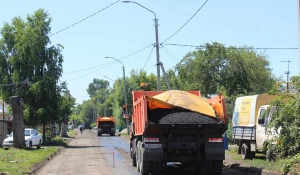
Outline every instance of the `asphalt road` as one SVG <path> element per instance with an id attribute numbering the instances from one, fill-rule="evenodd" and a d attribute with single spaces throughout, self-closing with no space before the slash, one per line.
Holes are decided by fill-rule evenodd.
<path id="1" fill-rule="evenodd" d="M 69 142 L 69 146 L 47 163 L 37 174 L 42 175 L 81 175 L 85 174 L 90 175 L 139 175 L 135 167 L 132 166 L 129 151 L 129 143 L 127 139 L 122 137 L 105 135 L 100 137 L 96 136 L 96 130 L 85 130 L 82 135 L 77 131 L 76 137 Z M 192 175 L 196 173 L 193 170 L 179 165 L 181 164 L 174 164 L 170 163 L 165 167 L 163 167 L 161 175 L 178 175 L 187 174 Z M 237 175 L 242 174 L 247 175 L 264 174 L 260 172 L 255 172 L 241 171 L 240 169 L 224 167 L 222 175 Z"/>

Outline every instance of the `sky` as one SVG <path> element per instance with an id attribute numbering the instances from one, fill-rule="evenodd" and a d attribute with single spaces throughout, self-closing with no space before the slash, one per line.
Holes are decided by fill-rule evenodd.
<path id="1" fill-rule="evenodd" d="M 105 57 L 112 57 L 121 61 L 125 68 L 125 76 L 129 76 L 132 70 L 143 70 L 156 75 L 156 53 L 151 44 L 155 43 L 154 14 L 138 5 L 133 3 L 125 3 L 115 0 L 87 0 L 83 1 L 35 0 L 27 1 L 17 0 L 1 1 L 0 12 L 0 29 L 6 21 L 10 23 L 13 18 L 17 16 L 24 18 L 28 15 L 32 15 L 37 10 L 41 8 L 47 11 L 52 19 L 51 26 L 51 45 L 60 44 L 64 46 L 63 54 L 64 58 L 63 69 L 63 74 L 60 81 L 67 81 L 71 95 L 76 98 L 77 104 L 89 99 L 86 89 L 94 78 L 108 80 L 112 86 L 114 80 L 123 77 L 122 67 L 121 63 Z M 207 43 L 218 42 L 228 46 L 234 46 L 238 47 L 249 46 L 256 48 L 298 48 L 298 0 L 281 1 L 277 0 L 253 0 L 249 1 L 231 0 L 224 1 L 216 0 L 194 0 L 136 0 L 136 2 L 154 12 L 158 20 L 158 33 L 160 43 L 171 36 L 160 48 L 160 60 L 164 66 L 165 70 L 173 69 L 176 64 L 189 52 L 195 51 L 195 47 L 170 45 L 168 44 L 191 45 L 198 46 Z M 298 49 L 267 49 L 269 50 L 258 50 L 265 53 L 268 57 L 272 71 L 276 77 L 282 77 L 285 81 L 289 63 L 281 61 L 290 61 L 289 66 L 290 76 L 299 75 L 300 67 Z M 197 14 L 178 32 L 172 36 L 179 28 L 183 26 L 204 3 L 206 3 Z"/>

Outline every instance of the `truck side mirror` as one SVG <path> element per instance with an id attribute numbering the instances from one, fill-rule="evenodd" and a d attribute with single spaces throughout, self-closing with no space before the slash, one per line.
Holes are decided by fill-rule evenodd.
<path id="1" fill-rule="evenodd" d="M 265 123 L 264 118 L 259 118 L 258 123 L 259 124 L 263 125 Z"/>

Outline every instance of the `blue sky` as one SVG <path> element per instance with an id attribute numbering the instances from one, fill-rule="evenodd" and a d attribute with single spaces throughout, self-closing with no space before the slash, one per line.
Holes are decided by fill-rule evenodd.
<path id="1" fill-rule="evenodd" d="M 63 67 L 64 71 L 61 81 L 67 81 L 71 93 L 77 100 L 77 104 L 90 98 L 85 90 L 94 78 L 105 79 L 112 84 L 113 82 L 103 76 L 114 80 L 122 77 L 122 64 L 103 57 L 113 57 L 122 61 L 125 67 L 125 74 L 129 76 L 131 69 L 141 69 L 145 66 L 144 70 L 156 74 L 156 55 L 154 49 L 150 57 L 151 46 L 129 57 L 125 57 L 155 42 L 154 15 L 148 11 L 135 4 L 123 3 L 121 1 L 84 21 L 51 37 L 52 44 L 61 44 L 65 47 L 63 51 L 64 59 Z M 219 42 L 228 46 L 235 46 L 240 47 L 244 45 L 265 48 L 298 48 L 298 17 L 297 0 L 282 1 L 266 0 L 257 0 L 247 1 L 229 0 L 225 1 L 209 0 L 206 4 L 192 20 L 174 36 L 164 43 L 173 44 L 202 45 L 208 42 Z M 14 16 L 25 18 L 27 14 L 32 14 L 36 9 L 43 8 L 52 16 L 52 34 L 64 28 L 75 23 L 117 1 L 115 0 L 98 1 L 94 0 L 76 1 L 60 1 L 56 0 L 48 1 L 33 0 L 29 1 L 11 0 L 0 3 L 0 29 L 4 22 L 10 22 Z M 142 5 L 155 12 L 159 21 L 159 40 L 163 41 L 180 28 L 201 6 L 206 0 L 136 0 Z M 288 64 L 283 61 L 290 60 L 290 76 L 299 75 L 299 50 L 260 50 L 266 53 L 274 74 L 278 77 L 282 76 L 285 81 Z M 179 60 L 187 53 L 195 50 L 195 48 L 166 45 L 160 49 L 160 59 L 166 70 L 172 69 Z M 145 64 L 149 56 L 149 61 Z"/>

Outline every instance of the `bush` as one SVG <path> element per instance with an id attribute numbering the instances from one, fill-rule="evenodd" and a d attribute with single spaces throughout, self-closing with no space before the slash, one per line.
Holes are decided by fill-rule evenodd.
<path id="1" fill-rule="evenodd" d="M 50 140 L 43 143 L 43 145 L 47 145 L 58 146 L 67 146 L 67 141 L 65 141 L 62 137 L 58 136 L 55 137 Z"/>
<path id="2" fill-rule="evenodd" d="M 274 128 L 275 131 L 278 131 L 280 128 L 280 134 L 278 140 L 280 141 L 277 147 L 277 149 L 280 153 L 282 157 L 292 156 L 297 154 L 300 150 L 300 134 L 299 130 L 300 126 L 300 95 L 299 92 L 296 96 L 292 97 L 285 103 L 282 102 L 282 100 L 276 100 L 271 104 L 276 107 L 276 112 L 272 114 L 272 119 L 269 125 L 268 124 L 268 128 Z"/>

